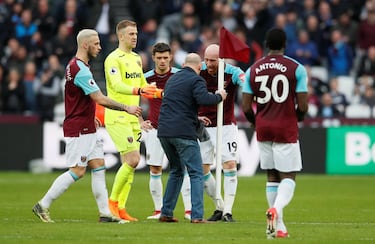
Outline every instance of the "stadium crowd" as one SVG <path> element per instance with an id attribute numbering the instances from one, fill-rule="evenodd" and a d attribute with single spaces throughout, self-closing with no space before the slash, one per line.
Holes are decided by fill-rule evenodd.
<path id="1" fill-rule="evenodd" d="M 218 30 L 222 26 L 234 33 L 251 47 L 251 59 L 249 63 L 235 63 L 245 71 L 256 60 L 264 55 L 264 40 L 266 31 L 273 26 L 281 27 L 287 33 L 288 45 L 285 53 L 307 67 L 309 71 L 309 100 L 311 117 L 348 117 L 347 107 L 357 103 L 373 108 L 375 104 L 375 0 L 300 0 L 192 0 L 188 1 L 156 0 L 140 0 L 138 1 L 123 1 L 130 15 L 129 19 L 135 20 L 138 25 L 138 43 L 135 51 L 142 55 L 144 72 L 153 68 L 151 53 L 152 45 L 159 41 L 165 41 L 172 46 L 173 66 L 180 67 L 187 53 L 196 52 L 203 56 L 203 52 L 208 45 L 218 42 Z M 34 0 L 0 0 L 0 114 L 38 115 L 42 121 L 54 121 L 54 106 L 63 100 L 62 93 L 64 78 L 64 67 L 76 51 L 75 37 L 81 28 L 94 28 L 100 34 L 102 49 L 100 63 L 111 50 L 111 43 L 117 42 L 114 31 L 117 19 L 111 0 L 68 0 L 64 1 Z M 238 112 L 240 118 L 242 113 Z"/>

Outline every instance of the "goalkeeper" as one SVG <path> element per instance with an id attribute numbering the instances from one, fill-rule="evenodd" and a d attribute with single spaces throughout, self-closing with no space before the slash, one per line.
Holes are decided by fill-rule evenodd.
<path id="1" fill-rule="evenodd" d="M 137 26 L 135 22 L 127 20 L 123 20 L 117 24 L 116 31 L 119 42 L 118 48 L 111 52 L 106 58 L 104 64 L 106 82 L 107 96 L 118 102 L 123 102 L 129 105 L 139 105 L 141 96 L 152 99 L 157 91 L 156 85 L 148 85 L 143 74 L 141 58 L 138 54 L 132 51 L 136 46 L 137 42 Z M 125 113 L 120 113 L 107 109 L 105 111 L 105 126 L 116 147 L 120 154 L 122 164 L 116 174 L 109 200 L 109 206 L 112 214 L 126 220 L 133 221 L 137 221 L 137 219 L 128 214 L 125 207 L 131 188 L 134 176 L 134 172 L 140 160 L 140 147 L 141 129 L 146 131 L 152 128 L 149 121 L 144 121 L 142 116 L 129 115 Z"/>

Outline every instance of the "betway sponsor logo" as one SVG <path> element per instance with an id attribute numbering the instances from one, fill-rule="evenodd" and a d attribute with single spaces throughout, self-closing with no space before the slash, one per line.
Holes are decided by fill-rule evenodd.
<path id="1" fill-rule="evenodd" d="M 127 72 L 125 73 L 126 79 L 141 78 L 141 73 L 134 72 L 130 73 Z"/>

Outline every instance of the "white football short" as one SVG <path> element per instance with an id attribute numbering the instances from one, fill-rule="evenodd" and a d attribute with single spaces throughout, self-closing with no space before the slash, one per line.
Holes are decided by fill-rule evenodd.
<path id="1" fill-rule="evenodd" d="M 89 161 L 93 159 L 104 158 L 103 143 L 103 138 L 97 133 L 82 134 L 78 137 L 65 137 L 66 147 L 66 163 L 68 167 L 72 167 L 76 166 L 87 167 Z"/>
<path id="2" fill-rule="evenodd" d="M 221 151 L 222 163 L 229 161 L 238 161 L 238 129 L 237 125 L 223 125 L 222 130 L 222 144 Z M 213 164 L 215 159 L 216 149 L 217 127 L 206 127 L 207 130 L 210 136 L 209 140 L 204 142 L 200 142 L 200 147 L 202 159 L 203 164 Z"/>
<path id="3" fill-rule="evenodd" d="M 162 166 L 163 161 L 164 157 L 164 152 L 159 139 L 157 136 L 157 131 L 156 129 L 152 129 L 147 132 L 142 131 L 143 137 L 145 143 L 146 151 L 146 161 L 147 165 L 158 166 Z"/>
<path id="4" fill-rule="evenodd" d="M 279 143 L 267 141 L 265 142 L 258 142 L 259 147 L 260 151 L 260 165 L 261 169 L 275 169 L 281 172 L 291 172 L 300 171 L 302 168 L 302 163 L 300 147 L 299 140 L 295 143 Z"/>

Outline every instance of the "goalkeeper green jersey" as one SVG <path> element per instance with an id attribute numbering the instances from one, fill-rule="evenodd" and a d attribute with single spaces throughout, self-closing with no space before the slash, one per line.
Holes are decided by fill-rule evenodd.
<path id="1" fill-rule="evenodd" d="M 136 52 L 127 53 L 117 48 L 108 55 L 104 63 L 107 96 L 118 102 L 129 105 L 139 105 L 140 96 L 132 95 L 133 89 L 134 87 L 139 88 L 144 87 L 147 83 L 147 82 L 143 74 L 141 58 Z M 138 121 L 137 117 L 121 111 L 117 111 L 109 109 L 105 109 L 105 124 L 111 124 L 115 122 L 129 122 Z"/>

